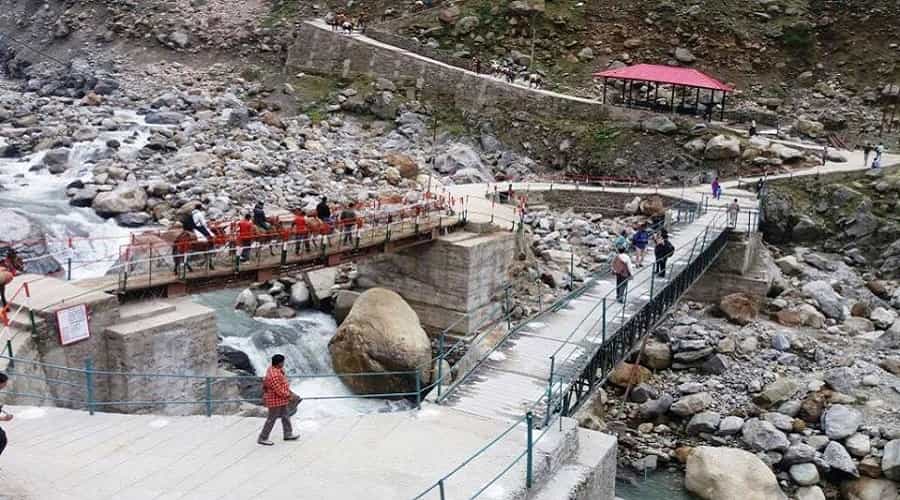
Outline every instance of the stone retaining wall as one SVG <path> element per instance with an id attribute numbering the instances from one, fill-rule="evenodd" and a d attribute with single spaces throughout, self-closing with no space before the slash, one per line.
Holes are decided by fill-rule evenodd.
<path id="1" fill-rule="evenodd" d="M 512 86 L 498 80 L 422 59 L 411 53 L 375 46 L 338 33 L 334 33 L 303 23 L 296 31 L 295 43 L 290 47 L 287 60 L 288 70 L 331 75 L 349 78 L 361 75 L 387 78 L 402 86 L 415 87 L 418 98 L 450 100 L 454 108 L 485 117 L 523 113 L 523 119 L 532 116 L 579 119 L 586 117 L 635 118 L 635 111 L 605 106 L 595 101 L 532 91 L 524 87 Z M 430 57 L 449 60 L 446 55 L 436 53 L 412 42 L 381 31 L 372 34 L 388 43 L 426 53 Z M 457 62 L 461 67 L 467 64 Z"/>

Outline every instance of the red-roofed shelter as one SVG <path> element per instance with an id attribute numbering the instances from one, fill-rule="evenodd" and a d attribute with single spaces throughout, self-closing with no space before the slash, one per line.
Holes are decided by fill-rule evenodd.
<path id="1" fill-rule="evenodd" d="M 622 82 L 622 101 L 626 106 L 647 107 L 656 110 L 667 110 L 697 114 L 700 109 L 702 91 L 708 91 L 708 99 L 702 103 L 707 117 L 711 118 L 717 102 L 717 93 L 721 93 L 721 115 L 724 116 L 727 94 L 733 92 L 734 88 L 696 69 L 661 65 L 640 64 L 602 71 L 594 74 L 594 78 L 604 78 L 603 103 L 607 103 L 607 86 L 610 80 Z M 659 96 L 662 85 L 671 86 L 670 98 Z M 692 104 L 688 99 L 688 89 L 696 90 Z M 680 92 L 680 105 L 676 106 Z"/>

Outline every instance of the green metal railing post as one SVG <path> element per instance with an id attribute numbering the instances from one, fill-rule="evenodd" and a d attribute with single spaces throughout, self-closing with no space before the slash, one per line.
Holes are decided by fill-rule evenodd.
<path id="1" fill-rule="evenodd" d="M 444 481 L 442 478 L 439 482 L 439 488 L 440 498 L 441 500 L 445 500 L 445 494 Z"/>
<path id="2" fill-rule="evenodd" d="M 654 262 L 651 271 L 650 295 L 650 297 L 651 301 L 653 299 L 654 289 L 655 280 L 657 264 L 655 260 Z"/>
<path id="3" fill-rule="evenodd" d="M 11 339 L 9 339 L 6 343 L 6 348 L 8 352 L 9 359 L 8 368 L 10 371 L 14 368 L 15 364 L 13 358 L 13 353 Z"/>
<path id="4" fill-rule="evenodd" d="M 212 395 L 212 377 L 206 377 L 205 379 L 206 415 L 207 417 L 211 417 L 213 408 Z"/>
<path id="5" fill-rule="evenodd" d="M 87 400 L 87 406 L 90 415 L 94 415 L 95 409 L 95 404 L 93 361 L 90 357 L 85 360 L 85 376 Z"/>
<path id="6" fill-rule="evenodd" d="M 607 300 L 605 296 L 602 300 L 602 342 L 605 343 L 607 331 L 607 323 L 606 319 L 607 307 Z"/>
<path id="7" fill-rule="evenodd" d="M 282 266 L 286 265 L 287 263 L 287 241 L 283 241 L 282 246 L 281 257 L 280 262 Z"/>
<path id="8" fill-rule="evenodd" d="M 553 381 L 554 377 L 555 363 L 555 355 L 550 357 L 550 369 L 548 385 L 547 398 L 547 411 L 545 417 L 545 426 L 549 421 L 551 412 L 552 404 Z"/>
<path id="9" fill-rule="evenodd" d="M 66 277 L 67 275 L 67 281 L 71 281 L 72 277 L 72 258 L 68 256 L 67 261 L 67 272 Z"/>
<path id="10" fill-rule="evenodd" d="M 526 466 L 526 488 L 531 489 L 533 481 L 533 415 L 530 411 L 526 413 L 527 431 L 527 443 Z"/>
<path id="11" fill-rule="evenodd" d="M 421 367 L 417 367 L 415 375 L 416 395 L 416 408 L 421 410 L 421 401 L 422 397 L 421 390 Z"/>
<path id="12" fill-rule="evenodd" d="M 29 321 L 30 319 L 31 330 L 32 336 L 36 338 L 38 335 L 37 331 L 35 314 L 33 310 L 29 310 Z"/>

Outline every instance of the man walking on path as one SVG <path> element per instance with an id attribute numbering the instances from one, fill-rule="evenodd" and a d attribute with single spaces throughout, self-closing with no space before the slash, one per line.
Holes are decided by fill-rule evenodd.
<path id="1" fill-rule="evenodd" d="M 2 428 L 0 428 L 0 454 L 1 456 L 7 444 L 7 440 L 6 435 Z M 13 419 L 13 415 L 7 413 L 2 411 L 2 405 L 0 405 L 0 421 L 5 422 L 11 421 Z M 0 373 L 0 390 L 4 389 L 7 384 L 8 380 L 8 376 L 4 373 Z"/>
<path id="2" fill-rule="evenodd" d="M 666 275 L 667 259 L 674 254 L 674 247 L 669 240 L 669 236 L 667 230 L 663 229 L 657 237 L 654 249 L 655 260 L 656 259 L 654 272 L 656 272 L 659 277 L 665 277 Z"/>
<path id="3" fill-rule="evenodd" d="M 869 157 L 872 150 L 873 149 L 871 143 L 867 141 L 864 146 L 863 148 L 864 156 L 864 164 L 867 168 L 869 165 Z"/>
<path id="4" fill-rule="evenodd" d="M 823 149 L 822 156 L 822 166 L 826 166 L 828 158 L 828 148 L 826 145 Z"/>
<path id="5" fill-rule="evenodd" d="M 735 198 L 732 203 L 729 204 L 727 208 L 728 225 L 732 228 L 736 227 L 737 223 L 738 216 L 740 209 L 740 207 L 737 199 Z"/>
<path id="6" fill-rule="evenodd" d="M 624 304 L 626 300 L 628 282 L 634 274 L 631 261 L 624 248 L 618 248 L 617 253 L 612 262 L 611 267 L 616 277 L 616 298 L 617 302 Z"/>
<path id="7" fill-rule="evenodd" d="M 632 243 L 636 250 L 636 263 L 637 267 L 643 267 L 643 261 L 645 252 L 648 245 L 650 237 L 648 232 L 646 229 L 646 224 L 642 224 L 632 236 Z"/>
<path id="8" fill-rule="evenodd" d="M 268 415 L 258 440 L 258 445 L 273 446 L 273 442 L 268 439 L 276 420 L 281 420 L 285 442 L 299 439 L 299 435 L 293 433 L 289 416 L 296 410 L 296 406 L 303 400 L 291 391 L 283 367 L 285 359 L 283 355 L 277 354 L 272 357 L 272 364 L 268 369 L 263 384 L 263 403 L 268 409 Z"/>

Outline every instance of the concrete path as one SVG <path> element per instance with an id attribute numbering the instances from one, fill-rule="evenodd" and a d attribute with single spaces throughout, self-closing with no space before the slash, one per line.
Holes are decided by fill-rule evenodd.
<path id="1" fill-rule="evenodd" d="M 9 437 L 9 446 L 0 459 L 0 498 L 40 500 L 167 499 L 410 499 L 502 432 L 510 424 L 467 414 L 427 403 L 422 410 L 317 420 L 304 420 L 302 408 L 293 425 L 302 434 L 298 442 L 282 442 L 280 423 L 273 434 L 274 447 L 258 446 L 255 441 L 264 419 L 227 416 L 162 417 L 139 415 L 98 414 L 89 417 L 85 412 L 55 408 L 5 407 L 16 418 L 3 426 Z M 525 427 L 515 429 L 445 484 L 448 498 L 466 498 L 479 489 L 525 449 Z M 524 466 L 512 468 L 483 498 L 503 498 L 524 488 Z M 552 447 L 560 444 L 552 435 L 540 444 Z M 439 498 L 436 491 L 425 498 Z"/>
<path id="2" fill-rule="evenodd" d="M 353 34 L 341 34 L 355 40 L 369 45 L 417 59 L 431 64 L 470 75 L 479 78 L 488 79 L 508 85 L 512 85 L 521 88 L 543 95 L 554 97 L 575 102 L 591 104 L 602 106 L 602 102 L 594 99 L 590 99 L 539 89 L 531 88 L 527 85 L 516 83 L 511 84 L 501 79 L 485 74 L 478 74 L 473 71 L 447 64 L 443 62 L 420 55 L 395 46 L 384 43 L 359 33 L 354 32 Z M 322 30 L 331 32 L 331 27 L 322 19 L 304 21 L 305 24 Z"/>
<path id="3" fill-rule="evenodd" d="M 451 392 L 445 403 L 449 407 L 474 415 L 515 421 L 537 402 L 539 411 L 544 406 L 538 401 L 544 401 L 551 368 L 550 356 L 555 356 L 555 376 L 572 374 L 595 348 L 611 335 L 649 300 L 651 281 L 655 291 L 659 291 L 669 280 L 651 277 L 652 251 L 645 260 L 645 267 L 636 269 L 636 274 L 629 286 L 628 299 L 624 306 L 615 302 L 615 277 L 603 276 L 582 295 L 557 312 L 535 320 L 513 335 L 461 384 Z M 707 233 L 707 242 L 712 241 L 723 229 L 723 214 L 711 211 L 691 224 L 673 227 L 670 238 L 677 252 L 668 263 L 676 268 L 669 272 L 668 279 L 676 276 L 699 252 L 707 225 L 719 220 L 719 226 Z M 607 324 L 605 335 L 602 326 L 604 297 L 607 302 L 606 312 Z M 693 244 L 698 238 L 697 251 L 693 252 Z"/>

